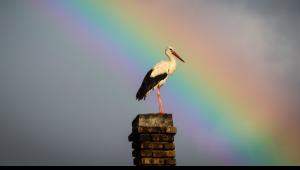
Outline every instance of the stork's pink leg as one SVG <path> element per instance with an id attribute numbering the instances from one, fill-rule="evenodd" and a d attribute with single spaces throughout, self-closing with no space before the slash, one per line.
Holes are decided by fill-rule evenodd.
<path id="1" fill-rule="evenodd" d="M 164 114 L 163 109 L 163 105 L 161 96 L 160 91 L 160 87 L 158 87 L 157 90 L 157 94 L 159 106 L 159 110 L 160 114 Z"/>

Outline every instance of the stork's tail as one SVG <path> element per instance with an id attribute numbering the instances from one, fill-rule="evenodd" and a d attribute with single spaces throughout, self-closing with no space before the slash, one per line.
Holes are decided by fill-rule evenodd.
<path id="1" fill-rule="evenodd" d="M 136 96 L 136 100 L 140 101 L 141 100 L 145 100 L 147 95 L 147 91 L 145 89 L 141 88 L 140 88 L 137 93 Z"/>

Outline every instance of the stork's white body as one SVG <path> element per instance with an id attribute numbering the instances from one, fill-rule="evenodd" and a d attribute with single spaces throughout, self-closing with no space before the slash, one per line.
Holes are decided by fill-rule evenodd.
<path id="1" fill-rule="evenodd" d="M 170 60 L 171 61 L 162 61 L 158 63 L 153 67 L 153 71 L 150 76 L 153 77 L 157 77 L 155 76 L 160 75 L 166 73 L 167 73 L 168 76 L 164 79 L 159 82 L 154 88 L 155 90 L 158 86 L 160 87 L 166 83 L 166 81 L 170 75 L 171 75 L 175 72 L 176 68 L 176 62 L 173 56 L 169 56 Z"/>

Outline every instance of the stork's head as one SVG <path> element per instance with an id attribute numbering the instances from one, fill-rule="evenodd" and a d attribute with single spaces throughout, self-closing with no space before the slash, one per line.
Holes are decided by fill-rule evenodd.
<path id="1" fill-rule="evenodd" d="M 168 46 L 165 51 L 166 55 L 169 56 L 174 56 L 184 63 L 186 62 L 178 55 L 178 54 L 173 47 L 169 46 Z"/>

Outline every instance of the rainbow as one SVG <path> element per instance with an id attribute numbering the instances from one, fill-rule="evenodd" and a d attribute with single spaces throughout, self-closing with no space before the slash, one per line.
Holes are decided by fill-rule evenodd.
<path id="1" fill-rule="evenodd" d="M 46 0 L 40 1 L 32 1 L 36 8 L 60 29 L 64 30 L 67 36 L 77 42 L 88 51 L 99 54 L 100 60 L 105 61 L 101 56 L 106 55 L 105 62 L 99 62 L 100 70 L 108 72 L 125 81 L 125 87 L 134 91 L 138 88 L 140 80 L 149 67 L 164 57 L 162 52 L 167 45 L 173 45 L 188 63 L 184 65 L 180 64 L 178 72 L 169 81 L 171 85 L 163 90 L 172 105 L 166 108 L 174 113 L 175 121 L 181 120 L 187 137 L 191 130 L 198 135 L 189 136 L 194 142 L 198 150 L 220 164 L 243 165 L 291 165 L 300 164 L 299 139 L 291 134 L 284 134 L 280 129 L 285 118 L 275 98 L 281 95 L 264 86 L 264 81 L 261 77 L 249 74 L 245 80 L 245 68 L 236 67 L 224 58 L 226 46 L 220 41 L 216 42 L 210 38 L 209 29 L 205 28 L 201 31 L 194 29 L 193 20 L 173 11 L 158 8 L 145 2 L 77 0 L 71 1 Z M 153 108 L 156 103 L 152 103 L 149 108 Z M 137 76 L 138 75 L 129 73 L 142 73 Z"/>

